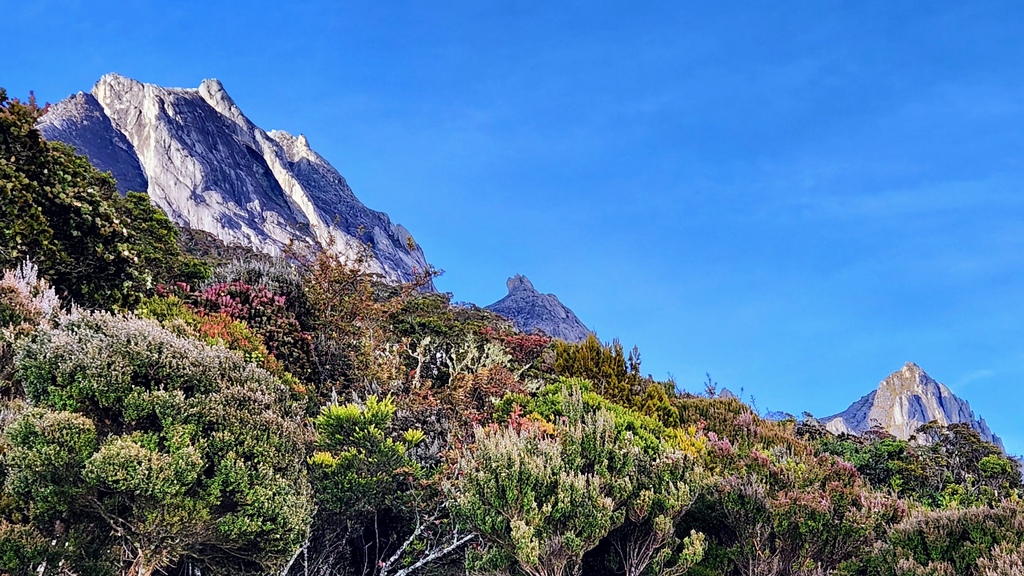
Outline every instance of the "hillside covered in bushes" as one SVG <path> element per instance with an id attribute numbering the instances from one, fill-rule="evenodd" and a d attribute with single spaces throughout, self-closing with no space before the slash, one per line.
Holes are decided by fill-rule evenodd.
<path id="1" fill-rule="evenodd" d="M 519 332 L 504 317 L 423 289 L 431 275 L 397 286 L 323 253 L 297 251 L 279 260 L 226 247 L 205 236 L 180 231 L 140 193 L 119 196 L 114 181 L 63 145 L 43 140 L 33 126 L 42 109 L 0 92 L 0 475 L 0 572 L 15 575 L 478 575 L 923 576 L 1009 576 L 1024 573 L 1024 506 L 1019 466 L 965 425 L 922 427 L 911 442 L 875 430 L 861 436 L 833 435 L 812 418 L 771 421 L 737 399 L 720 397 L 711 382 L 696 394 L 642 374 L 640 351 L 590 338 L 577 344 Z"/>

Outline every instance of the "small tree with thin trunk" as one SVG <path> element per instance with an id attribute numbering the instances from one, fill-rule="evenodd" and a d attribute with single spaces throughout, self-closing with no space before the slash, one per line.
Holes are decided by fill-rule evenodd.
<path id="1" fill-rule="evenodd" d="M 332 404 L 324 407 L 315 421 L 318 449 L 308 461 L 317 490 L 319 514 L 301 560 L 294 563 L 291 574 L 328 573 L 349 569 L 350 573 L 365 576 L 404 576 L 442 561 L 473 538 L 473 534 L 460 529 L 451 518 L 442 494 L 436 487 L 441 470 L 419 464 L 407 452 L 425 437 L 419 429 L 398 430 L 392 425 L 397 409 L 391 397 L 369 396 L 364 403 Z"/>

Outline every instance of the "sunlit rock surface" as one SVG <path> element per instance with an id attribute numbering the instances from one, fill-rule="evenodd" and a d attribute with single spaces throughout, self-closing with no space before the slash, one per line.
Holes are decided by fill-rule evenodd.
<path id="1" fill-rule="evenodd" d="M 305 137 L 278 131 L 268 133 L 253 124 L 235 104 L 218 80 L 204 80 L 197 89 L 164 88 L 112 74 L 102 77 L 89 93 L 76 94 L 52 107 L 37 124 L 45 138 L 70 144 L 100 169 L 112 172 L 122 193 L 132 190 L 147 191 L 152 201 L 180 226 L 207 231 L 229 244 L 243 245 L 268 254 L 280 254 L 289 244 L 321 246 L 395 282 L 410 280 L 426 268 L 425 256 L 404 227 L 392 223 L 386 214 L 366 208 L 355 196 L 343 177 L 323 158 L 311 149 Z"/>

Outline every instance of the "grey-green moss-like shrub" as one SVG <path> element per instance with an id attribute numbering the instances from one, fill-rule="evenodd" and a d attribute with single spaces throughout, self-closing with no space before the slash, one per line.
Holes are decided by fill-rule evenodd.
<path id="1" fill-rule="evenodd" d="M 60 562 L 80 573 L 111 571 L 145 575 L 194 565 L 205 574 L 258 574 L 273 570 L 285 563 L 306 535 L 312 512 L 311 491 L 303 468 L 309 429 L 285 385 L 266 371 L 247 363 L 236 353 L 175 336 L 152 321 L 103 313 L 85 313 L 58 319 L 52 327 L 42 327 L 19 346 L 15 372 L 33 407 L 20 415 L 6 430 L 3 464 L 5 477 L 0 551 L 9 535 L 23 541 L 50 541 L 44 560 L 51 567 Z M 0 556 L 2 562 L 39 562 L 37 554 Z M 39 566 L 5 565 L 0 568 L 16 574 Z M 75 540 L 74 534 L 89 534 L 87 541 Z"/>

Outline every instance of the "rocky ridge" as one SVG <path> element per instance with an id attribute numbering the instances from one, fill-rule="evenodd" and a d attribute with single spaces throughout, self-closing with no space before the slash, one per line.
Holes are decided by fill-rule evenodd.
<path id="1" fill-rule="evenodd" d="M 528 278 L 517 274 L 507 280 L 508 293 L 504 298 L 484 308 L 510 319 L 520 331 L 527 333 L 539 330 L 552 337 L 571 342 L 579 342 L 585 340 L 592 332 L 579 319 L 572 310 L 561 303 L 555 295 L 539 293 Z"/>
<path id="2" fill-rule="evenodd" d="M 358 200 L 342 176 L 326 160 L 310 148 L 307 138 L 280 131 L 264 132 L 244 115 L 217 80 L 204 80 L 197 89 L 166 88 L 140 82 L 111 73 L 101 78 L 89 93 L 80 92 L 51 107 L 37 125 L 45 138 L 70 144 L 96 166 L 113 174 L 122 193 L 132 190 L 147 191 L 152 202 L 180 226 L 207 231 L 228 244 L 244 246 L 276 256 L 292 243 L 322 247 L 394 282 L 408 281 L 427 267 L 422 251 L 405 228 L 391 222 L 387 214 L 369 209 Z"/>
<path id="3" fill-rule="evenodd" d="M 831 432 L 859 434 L 877 425 L 899 438 L 908 439 L 919 426 L 934 420 L 942 424 L 967 423 L 980 434 L 983 439 L 1005 449 L 1001 439 L 991 431 L 984 419 L 975 415 L 968 402 L 955 395 L 949 388 L 933 379 L 913 362 L 908 362 L 899 370 L 886 377 L 875 390 L 852 404 L 847 410 L 820 420 Z"/>

